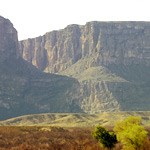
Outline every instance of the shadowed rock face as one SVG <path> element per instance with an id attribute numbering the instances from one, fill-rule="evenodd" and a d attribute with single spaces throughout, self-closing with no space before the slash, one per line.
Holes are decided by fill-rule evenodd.
<path id="1" fill-rule="evenodd" d="M 78 81 L 74 79 L 69 77 L 51 74 L 44 73 L 39 70 L 31 64 L 22 59 L 18 54 L 18 41 L 17 32 L 10 21 L 0 16 L 0 115 L 0 119 L 4 119 L 12 117 L 19 116 L 24 114 L 52 112 L 80 112 L 81 110 L 79 106 L 79 98 L 80 94 L 76 95 L 72 92 L 79 93 L 78 89 L 79 85 Z"/>
<path id="2" fill-rule="evenodd" d="M 13 58 L 17 58 L 18 44 L 17 32 L 10 21 L 0 16 L 0 62 L 2 62 L 9 59 L 10 57 Z"/>
<path id="3" fill-rule="evenodd" d="M 80 105 L 84 112 L 93 113 L 104 111 L 133 110 L 150 110 L 150 93 L 149 95 L 150 87 L 150 23 L 148 22 L 88 22 L 85 26 L 73 25 L 69 25 L 64 29 L 47 33 L 44 35 L 36 38 L 24 40 L 19 42 L 20 55 L 26 60 L 45 72 L 57 73 L 70 76 L 76 78 L 80 83 L 80 89 L 82 97 L 82 100 Z"/>

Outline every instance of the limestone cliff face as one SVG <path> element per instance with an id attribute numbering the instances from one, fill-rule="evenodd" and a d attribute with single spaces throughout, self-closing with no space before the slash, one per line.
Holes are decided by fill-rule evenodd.
<path id="1" fill-rule="evenodd" d="M 17 32 L 10 21 L 0 16 L 0 115 L 0 119 L 4 119 L 8 118 L 22 115 L 29 114 L 52 112 L 81 112 L 82 110 L 80 109 L 79 102 L 80 93 L 79 88 L 79 84 L 77 80 L 64 76 L 57 75 L 44 73 L 31 64 L 22 59 L 18 54 L 19 53 Z M 77 95 L 73 93 L 79 93 Z"/>
<path id="2" fill-rule="evenodd" d="M 133 110 L 149 110 L 150 106 L 149 100 L 150 98 L 149 92 L 150 88 L 150 49 L 150 22 L 88 22 L 85 26 L 75 25 L 69 25 L 64 29 L 57 31 L 53 31 L 37 38 L 24 40 L 19 42 L 20 55 L 26 60 L 30 62 L 43 71 L 48 72 L 57 73 L 73 77 L 79 80 L 80 84 L 80 90 L 82 94 L 81 107 L 83 111 L 92 113 L 104 111 Z"/>
<path id="3" fill-rule="evenodd" d="M 133 64 L 141 64 L 150 65 L 150 23 L 146 22 L 88 22 L 85 26 L 74 25 L 70 25 L 63 29 L 58 31 L 54 31 L 47 33 L 43 36 L 38 37 L 34 39 L 28 39 L 20 42 L 20 52 L 24 59 L 30 62 L 39 68 L 46 71 L 51 72 L 59 72 L 67 68 L 78 61 L 80 59 L 90 55 L 97 52 L 98 54 L 97 59 L 97 63 L 108 66 L 110 64 L 122 64 L 126 65 Z"/>
<path id="4" fill-rule="evenodd" d="M 0 16 L 0 62 L 2 62 L 11 57 L 17 57 L 18 53 L 18 41 L 17 32 L 15 28 L 14 28 L 12 24 L 8 19 L 4 19 L 4 18 Z"/>

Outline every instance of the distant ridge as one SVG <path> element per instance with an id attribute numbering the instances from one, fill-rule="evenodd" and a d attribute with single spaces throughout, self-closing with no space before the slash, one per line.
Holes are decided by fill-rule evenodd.
<path id="1" fill-rule="evenodd" d="M 38 114 L 23 116 L 6 120 L 4 121 L 0 121 L 0 125 L 17 126 L 49 126 L 68 127 L 90 127 L 94 126 L 98 124 L 105 126 L 113 126 L 116 122 L 117 120 L 121 120 L 127 117 L 132 115 L 135 116 L 139 116 L 143 119 L 142 120 L 143 125 L 148 126 L 150 125 L 150 112 L 145 111 L 143 112 L 117 112 L 110 113 L 106 112 L 99 114 L 93 114 L 93 115 L 82 113 L 54 113 Z"/>

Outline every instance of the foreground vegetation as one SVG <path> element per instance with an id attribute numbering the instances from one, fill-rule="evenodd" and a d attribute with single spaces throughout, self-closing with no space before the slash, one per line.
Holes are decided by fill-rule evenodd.
<path id="1" fill-rule="evenodd" d="M 0 149 L 3 150 L 7 149 L 12 150 L 62 150 L 79 150 L 81 149 L 94 150 L 98 149 L 99 150 L 99 146 L 96 140 L 93 139 L 91 135 L 91 129 L 75 128 L 67 128 L 67 129 L 55 127 L 49 128 L 51 127 L 12 127 L 8 126 L 10 127 L 0 127 Z"/>
<path id="2" fill-rule="evenodd" d="M 0 150 L 103 150 L 105 149 L 100 147 L 98 142 L 92 135 L 92 131 L 94 130 L 94 126 L 93 128 L 78 127 L 71 128 L 51 127 L 43 126 L 39 127 L 35 126 L 29 127 L 25 126 L 23 127 L 1 126 L 0 129 Z M 148 138 L 144 141 L 144 145 L 143 150 L 148 150 L 150 147 L 150 142 Z M 114 150 L 121 150 L 122 146 L 119 142 L 115 146 Z M 113 127 L 107 127 L 108 131 L 112 131 Z M 150 133 L 150 128 L 145 129 Z"/>
<path id="3" fill-rule="evenodd" d="M 93 137 L 98 140 L 98 141 L 100 144 L 100 146 L 106 148 L 110 150 L 114 148 L 116 144 L 120 142 L 122 146 L 123 150 L 143 150 L 144 148 L 145 141 L 149 139 L 148 134 L 148 133 L 142 124 L 141 119 L 141 117 L 131 116 L 130 116 L 125 119 L 116 123 L 112 133 L 103 127 L 99 125 L 94 129 L 93 133 Z"/>

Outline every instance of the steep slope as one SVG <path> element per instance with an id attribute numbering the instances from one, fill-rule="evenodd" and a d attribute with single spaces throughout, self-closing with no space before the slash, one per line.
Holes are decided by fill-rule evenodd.
<path id="1" fill-rule="evenodd" d="M 18 54 L 18 43 L 17 32 L 10 21 L 0 16 L 0 115 L 0 119 L 4 119 L 12 117 L 19 116 L 25 114 L 37 113 L 46 112 L 77 112 L 82 111 L 78 105 L 79 101 L 78 100 L 79 98 L 72 92 L 74 91 L 78 94 L 78 89 L 79 83 L 75 79 L 64 76 L 57 75 L 51 74 L 47 74 L 40 71 L 32 65 L 27 62 L 21 58 Z"/>
<path id="2" fill-rule="evenodd" d="M 44 35 L 36 38 L 24 40 L 19 42 L 20 55 L 38 68 L 46 72 L 57 73 L 73 77 L 79 80 L 81 86 L 80 88 L 82 100 L 80 105 L 84 112 L 93 113 L 104 111 L 133 110 L 150 110 L 150 77 L 150 23 L 148 22 L 88 22 L 85 26 L 75 25 L 69 25 L 64 29 L 47 33 Z"/>
<path id="3" fill-rule="evenodd" d="M 150 51 L 149 53 L 150 47 L 149 43 L 150 37 L 150 22 L 88 22 L 85 26 L 73 25 L 69 25 L 64 29 L 56 31 L 49 32 L 42 36 L 38 37 L 34 39 L 29 39 L 21 41 L 19 45 L 20 47 L 20 52 L 24 59 L 30 62 L 42 70 L 45 70 L 51 72 L 55 72 L 62 71 L 86 56 L 90 56 L 91 54 L 95 54 L 95 61 L 91 65 L 95 63 L 102 65 L 108 66 L 113 64 L 116 65 L 123 65 L 127 66 L 133 64 L 139 64 L 150 65 Z"/>

